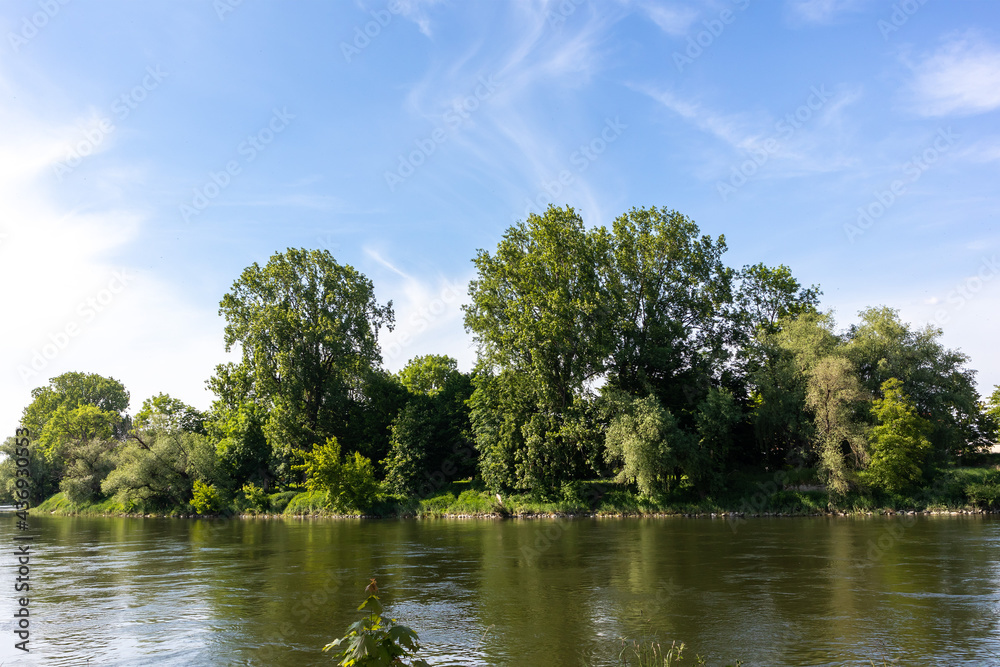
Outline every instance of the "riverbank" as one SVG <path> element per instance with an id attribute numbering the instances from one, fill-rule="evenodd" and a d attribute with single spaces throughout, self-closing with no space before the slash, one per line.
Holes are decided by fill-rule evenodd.
<path id="1" fill-rule="evenodd" d="M 1000 512 L 1000 469 L 990 468 L 955 468 L 942 473 L 932 485 L 905 496 L 852 492 L 834 499 L 825 490 L 809 484 L 808 475 L 781 473 L 736 479 L 727 493 L 718 497 L 699 497 L 685 487 L 655 499 L 641 496 L 622 485 L 604 481 L 577 482 L 565 486 L 558 498 L 524 494 L 498 496 L 465 481 L 447 483 L 426 498 L 382 498 L 364 512 L 342 515 L 327 509 L 323 493 L 287 491 L 270 495 L 253 509 L 235 502 L 226 510 L 211 516 L 240 517 L 417 518 L 445 517 L 454 518 L 637 517 L 664 517 L 747 518 L 756 517 L 909 514 L 982 514 Z M 34 511 L 60 515 L 82 515 L 192 518 L 201 516 L 190 507 L 123 508 L 110 499 L 75 506 L 60 492 L 40 504 Z"/>

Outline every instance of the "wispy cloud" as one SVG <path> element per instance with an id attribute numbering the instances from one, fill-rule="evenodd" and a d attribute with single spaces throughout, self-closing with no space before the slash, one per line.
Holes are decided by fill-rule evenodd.
<path id="1" fill-rule="evenodd" d="M 788 8 L 793 19 L 806 24 L 829 24 L 834 22 L 845 14 L 859 10 L 864 5 L 864 0 L 788 0 Z"/>
<path id="2" fill-rule="evenodd" d="M 698 15 L 697 11 L 689 7 L 664 5 L 648 2 L 644 2 L 639 5 L 645 13 L 661 30 L 670 35 L 679 37 L 685 35 Z"/>
<path id="3" fill-rule="evenodd" d="M 988 112 L 1000 108 L 1000 49 L 974 34 L 968 33 L 962 36 L 952 36 L 936 51 L 913 66 L 914 76 L 911 89 L 915 99 L 916 111 L 925 116 L 966 115 Z"/>

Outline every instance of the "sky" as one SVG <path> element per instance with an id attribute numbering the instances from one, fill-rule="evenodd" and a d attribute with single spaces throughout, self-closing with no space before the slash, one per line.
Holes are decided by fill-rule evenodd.
<path id="1" fill-rule="evenodd" d="M 470 371 L 476 354 L 461 319 L 476 250 L 493 251 L 508 226 L 552 204 L 574 206 L 588 225 L 607 225 L 632 207 L 669 207 L 691 217 L 705 234 L 726 236 L 728 266 L 787 264 L 802 285 L 818 284 L 841 329 L 851 325 L 864 307 L 888 305 L 914 326 L 940 326 L 944 345 L 968 354 L 983 395 L 1000 383 L 996 328 L 1000 293 L 1000 194 L 1000 3 L 980 1 L 775 0 L 494 2 L 405 0 L 350 2 L 5 0 L 0 9 L 0 313 L 0 432 L 12 434 L 34 388 L 67 371 L 114 376 L 130 390 L 134 413 L 145 399 L 162 391 L 205 410 L 213 399 L 205 384 L 217 364 L 236 358 L 225 350 L 219 302 L 245 267 L 291 247 L 326 249 L 373 280 L 378 300 L 393 300 L 397 328 L 380 336 L 386 367 L 395 371 L 416 354 L 449 354 Z"/>

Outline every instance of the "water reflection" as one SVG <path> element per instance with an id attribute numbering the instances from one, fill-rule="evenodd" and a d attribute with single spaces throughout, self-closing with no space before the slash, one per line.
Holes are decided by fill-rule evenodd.
<path id="1" fill-rule="evenodd" d="M 419 632 L 432 665 L 612 666 L 622 637 L 662 641 L 680 640 L 715 664 L 740 658 L 753 665 L 865 665 L 869 659 L 902 658 L 903 663 L 996 664 L 1000 649 L 1000 521 L 992 517 L 959 517 L 759 519 L 733 526 L 721 521 L 684 519 L 484 521 L 153 520 L 32 517 L 39 536 L 32 565 L 32 654 L 14 655 L 10 621 L 4 622 L 3 665 L 203 665 L 327 665 L 331 661 L 318 650 L 353 621 L 368 577 L 377 577 L 390 613 Z M 3 571 L 13 579 L 13 556 L 2 557 Z M 0 527 L 7 544 L 12 544 L 13 521 Z M 15 600 L 7 595 L 4 619 L 10 619 Z"/>

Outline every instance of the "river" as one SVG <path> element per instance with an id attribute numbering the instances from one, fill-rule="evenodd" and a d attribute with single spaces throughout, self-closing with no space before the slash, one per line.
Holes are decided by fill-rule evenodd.
<path id="1" fill-rule="evenodd" d="M 17 532 L 12 515 L 1 516 L 3 611 L 0 623 L 0 661 L 3 665 L 102 666 L 332 665 L 320 649 L 355 620 L 367 580 L 375 576 L 390 614 L 417 631 L 424 646 L 421 655 L 433 665 L 498 665 L 552 667 L 616 664 L 622 638 L 686 642 L 685 664 L 693 664 L 696 652 L 716 666 L 742 659 L 746 665 L 868 665 L 868 660 L 899 659 L 901 664 L 1000 665 L 1000 517 L 948 516 L 721 519 L 362 520 L 256 519 L 218 520 L 30 517 L 30 532 Z M 14 536 L 31 535 L 29 655 L 15 649 L 12 616 L 16 609 Z"/>

